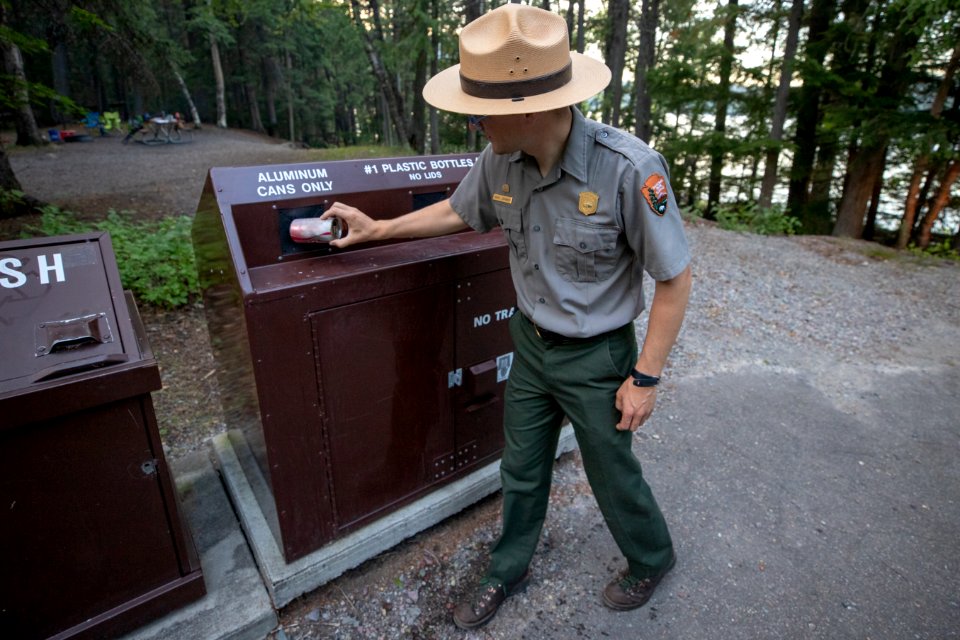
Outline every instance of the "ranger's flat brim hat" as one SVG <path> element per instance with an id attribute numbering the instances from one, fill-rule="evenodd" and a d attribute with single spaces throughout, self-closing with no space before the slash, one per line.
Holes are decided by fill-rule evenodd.
<path id="1" fill-rule="evenodd" d="M 424 88 L 423 95 L 427 102 L 437 108 L 458 113 L 477 115 L 503 115 L 540 112 L 580 103 L 602 91 L 611 81 L 611 72 L 605 64 L 589 57 L 569 50 L 569 37 L 564 19 L 557 14 L 531 6 L 511 3 L 490 11 L 464 27 L 459 38 L 460 63 L 444 70 L 431 78 Z"/>

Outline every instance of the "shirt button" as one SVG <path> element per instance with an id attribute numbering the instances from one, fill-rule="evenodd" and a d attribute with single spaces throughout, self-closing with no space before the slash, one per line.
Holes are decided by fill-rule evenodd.
<path id="1" fill-rule="evenodd" d="M 581 249 L 586 249 L 587 246 L 585 242 L 581 242 L 580 241 L 579 246 Z"/>
<path id="2" fill-rule="evenodd" d="M 542 297 L 537 300 L 541 303 L 545 303 L 545 299 Z"/>
<path id="3" fill-rule="evenodd" d="M 540 270 L 539 264 L 534 264 L 534 269 L 538 271 Z"/>
<path id="4" fill-rule="evenodd" d="M 539 232 L 541 229 L 540 225 L 535 225 L 533 228 L 533 229 L 535 232 Z"/>
<path id="5" fill-rule="evenodd" d="M 602 138 L 607 138 L 609 134 L 608 133 L 608 132 L 604 130 L 604 131 L 601 132 L 600 135 Z"/>

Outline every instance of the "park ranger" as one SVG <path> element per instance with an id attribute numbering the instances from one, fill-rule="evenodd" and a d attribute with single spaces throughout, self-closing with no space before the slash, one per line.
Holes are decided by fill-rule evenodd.
<path id="1" fill-rule="evenodd" d="M 435 75 L 423 90 L 427 102 L 441 109 L 469 115 L 470 124 L 483 132 L 490 142 L 451 198 L 392 220 L 373 220 L 355 208 L 335 202 L 322 217 L 340 216 L 350 231 L 334 247 L 387 238 L 436 236 L 470 227 L 482 233 L 500 227 L 507 238 L 518 312 L 509 320 L 516 353 L 505 392 L 505 447 L 502 459 L 503 513 L 502 534 L 492 548 L 487 573 L 454 610 L 454 622 L 463 629 L 475 628 L 489 621 L 506 598 L 528 584 L 530 564 L 546 514 L 555 451 L 564 415 L 573 425 L 586 474 L 607 525 L 626 560 L 626 568 L 601 594 L 601 602 L 615 610 L 628 610 L 644 605 L 677 558 L 667 525 L 631 449 L 633 432 L 653 413 L 660 374 L 680 329 L 690 290 L 690 256 L 664 159 L 636 137 L 586 119 L 575 106 L 605 89 L 612 75 L 606 65 L 570 50 L 565 20 L 550 12 L 521 4 L 507 4 L 487 13 L 465 27 L 460 34 L 460 63 Z M 634 320 L 644 310 L 643 272 L 656 281 L 645 337 L 638 353 Z"/>

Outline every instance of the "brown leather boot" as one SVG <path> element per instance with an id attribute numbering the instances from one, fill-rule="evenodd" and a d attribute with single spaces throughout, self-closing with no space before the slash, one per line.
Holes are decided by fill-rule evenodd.
<path id="1" fill-rule="evenodd" d="M 494 617 L 499 607 L 507 597 L 525 589 L 529 581 L 529 571 L 525 571 L 523 575 L 514 583 L 507 585 L 497 580 L 493 580 L 488 577 L 482 578 L 472 594 L 458 604 L 453 613 L 453 621 L 459 628 L 467 630 L 476 628 L 485 624 Z"/>
<path id="2" fill-rule="evenodd" d="M 630 574 L 628 570 L 612 581 L 605 589 L 602 595 L 603 602 L 607 607 L 619 611 L 626 611 L 641 607 L 649 600 L 662 578 L 674 567 L 677 555 L 673 554 L 667 567 L 659 574 L 644 578 L 638 578 Z"/>

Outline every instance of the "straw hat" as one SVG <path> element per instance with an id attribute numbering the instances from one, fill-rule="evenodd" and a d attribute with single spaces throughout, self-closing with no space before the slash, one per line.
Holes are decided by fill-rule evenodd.
<path id="1" fill-rule="evenodd" d="M 422 92 L 428 103 L 443 110 L 474 115 L 502 115 L 539 112 L 576 104 L 602 91 L 610 83 L 611 73 L 606 64 L 570 50 L 566 23 L 560 15 L 531 6 L 511 3 L 490 11 L 464 27 L 459 38 L 460 64 L 448 68 L 431 78 Z"/>

